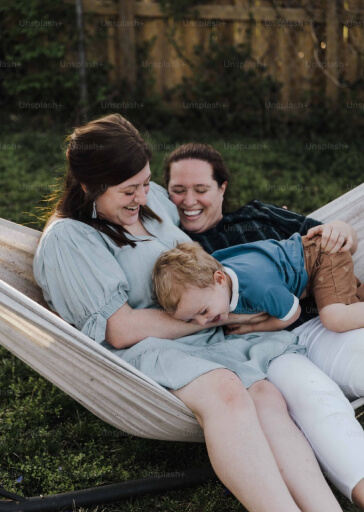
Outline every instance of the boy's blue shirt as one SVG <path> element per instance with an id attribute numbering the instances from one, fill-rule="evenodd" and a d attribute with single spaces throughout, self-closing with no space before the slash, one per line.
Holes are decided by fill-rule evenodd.
<path id="1" fill-rule="evenodd" d="M 216 251 L 211 255 L 224 265 L 234 271 L 237 276 L 239 284 L 239 298 L 234 313 L 254 313 L 263 311 L 282 320 L 289 320 L 293 315 L 298 307 L 298 299 L 306 287 L 308 279 L 308 275 L 304 267 L 303 247 L 300 234 L 294 233 L 289 239 L 280 241 L 268 240 L 239 245 Z"/>

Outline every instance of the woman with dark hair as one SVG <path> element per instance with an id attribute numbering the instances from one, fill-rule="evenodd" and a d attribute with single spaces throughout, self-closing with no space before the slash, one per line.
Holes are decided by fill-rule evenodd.
<path id="1" fill-rule="evenodd" d="M 283 400 L 274 386 L 265 380 L 268 367 L 277 359 L 293 356 L 290 364 L 294 366 L 307 358 L 294 352 L 305 351 L 297 346 L 297 337 L 289 333 L 225 337 L 217 322 L 207 329 L 170 318 L 153 301 L 151 274 L 154 264 L 160 253 L 190 238 L 175 226 L 178 217 L 174 207 L 161 188 L 150 182 L 149 149 L 135 128 L 119 115 L 110 115 L 76 129 L 70 138 L 67 154 L 68 168 L 64 191 L 41 238 L 34 261 L 34 273 L 48 303 L 64 319 L 172 392 L 192 410 L 203 430 L 211 463 L 220 479 L 248 510 L 256 512 L 316 512 L 341 510 L 325 481 L 308 443 L 289 417 Z M 254 317 L 237 315 L 230 320 L 236 322 L 258 319 Z"/>
<path id="2" fill-rule="evenodd" d="M 280 240 L 287 239 L 296 232 L 311 237 L 317 234 L 322 234 L 322 251 L 329 253 L 345 250 L 355 252 L 357 245 L 357 235 L 350 225 L 340 221 L 335 221 L 325 224 L 286 209 L 253 200 L 236 211 L 224 214 L 222 208 L 229 175 L 220 153 L 209 145 L 197 143 L 190 143 L 181 146 L 165 158 L 164 175 L 170 198 L 177 206 L 181 228 L 195 241 L 199 242 L 208 253 L 236 245 L 269 239 Z M 300 395 L 296 385 L 300 378 L 296 370 L 287 364 L 287 358 L 278 358 L 269 368 L 268 379 L 276 385 L 286 400 L 290 412 L 310 442 L 330 478 L 348 498 L 364 509 L 364 434 L 362 430 L 353 437 L 351 426 L 353 411 L 342 409 L 342 396 L 323 387 L 317 387 L 306 404 L 307 410 L 298 398 Z M 342 333 L 330 331 L 324 328 L 317 316 L 312 314 L 316 305 L 311 302 L 303 306 L 303 313 L 298 323 L 288 327 L 299 336 L 299 344 L 307 349 L 307 357 L 336 382 L 350 399 L 364 396 L 364 328 Z M 331 419 L 319 424 L 312 421 L 311 402 L 320 401 L 332 414 Z M 344 451 L 351 463 L 346 467 L 341 456 Z M 239 328 L 229 331 L 239 333 Z M 242 330 L 247 333 L 247 325 Z M 302 378 L 306 379 L 307 375 L 303 373 Z"/>
<path id="3" fill-rule="evenodd" d="M 194 233 L 202 233 L 219 223 L 223 218 L 224 195 L 226 191 L 230 173 L 226 167 L 221 154 L 211 146 L 206 144 L 190 143 L 181 146 L 172 152 L 166 159 L 164 163 L 164 179 L 170 195 L 178 210 L 181 225 L 185 231 L 190 231 Z M 199 198 L 198 209 L 189 208 L 188 203 L 190 194 Z M 187 174 L 182 182 L 178 182 L 180 175 L 178 171 L 180 167 L 185 165 L 187 161 Z M 183 198 L 183 204 L 179 207 L 179 197 Z M 178 173 L 177 182 L 174 184 L 176 169 Z M 173 170 L 172 186 L 170 186 L 172 168 Z M 200 181 L 200 177 L 204 177 L 204 181 Z"/>

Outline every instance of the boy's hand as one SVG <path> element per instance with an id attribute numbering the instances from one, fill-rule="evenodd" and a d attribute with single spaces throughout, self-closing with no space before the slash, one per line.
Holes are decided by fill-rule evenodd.
<path id="1" fill-rule="evenodd" d="M 284 329 L 296 321 L 300 315 L 301 311 L 301 306 L 298 307 L 295 313 L 289 320 L 285 321 L 279 320 L 278 318 L 268 315 L 268 319 L 265 320 L 259 323 L 243 324 L 231 324 L 225 327 L 225 334 L 247 334 L 253 332 L 265 332 L 269 331 L 271 332 L 280 330 Z"/>
<path id="2" fill-rule="evenodd" d="M 307 233 L 307 238 L 311 238 L 316 235 L 321 235 L 322 239 L 321 244 L 322 251 L 328 254 L 332 254 L 340 252 L 350 251 L 352 255 L 357 247 L 357 236 L 355 230 L 348 224 L 342 221 L 337 220 L 321 225 L 309 229 Z"/>

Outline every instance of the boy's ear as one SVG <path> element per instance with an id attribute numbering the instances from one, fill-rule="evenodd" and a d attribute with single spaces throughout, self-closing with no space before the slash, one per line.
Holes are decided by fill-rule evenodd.
<path id="1" fill-rule="evenodd" d="M 225 283 L 226 279 L 226 276 L 224 272 L 220 270 L 218 270 L 214 272 L 214 280 L 216 284 L 221 284 Z"/>

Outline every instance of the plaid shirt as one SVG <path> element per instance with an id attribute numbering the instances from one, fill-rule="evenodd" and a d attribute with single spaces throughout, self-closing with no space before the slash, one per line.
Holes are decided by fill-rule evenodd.
<path id="1" fill-rule="evenodd" d="M 286 239 L 297 232 L 304 236 L 310 228 L 322 224 L 320 222 L 291 211 L 276 206 L 265 204 L 257 200 L 253 200 L 236 211 L 226 214 L 220 222 L 213 228 L 202 233 L 186 232 L 192 239 L 198 242 L 210 254 L 217 250 L 240 244 L 269 239 L 281 240 Z"/>
<path id="2" fill-rule="evenodd" d="M 269 239 L 281 240 L 289 238 L 292 234 L 297 232 L 304 236 L 310 228 L 323 223 L 288 210 L 272 205 L 265 204 L 257 200 L 253 200 L 241 208 L 234 212 L 226 214 L 220 222 L 213 228 L 202 233 L 187 232 L 191 239 L 198 242 L 210 254 L 217 250 L 240 244 Z M 288 331 L 317 315 L 317 309 L 313 299 L 309 298 L 301 301 L 302 312 L 299 320 L 290 326 L 289 325 Z"/>

